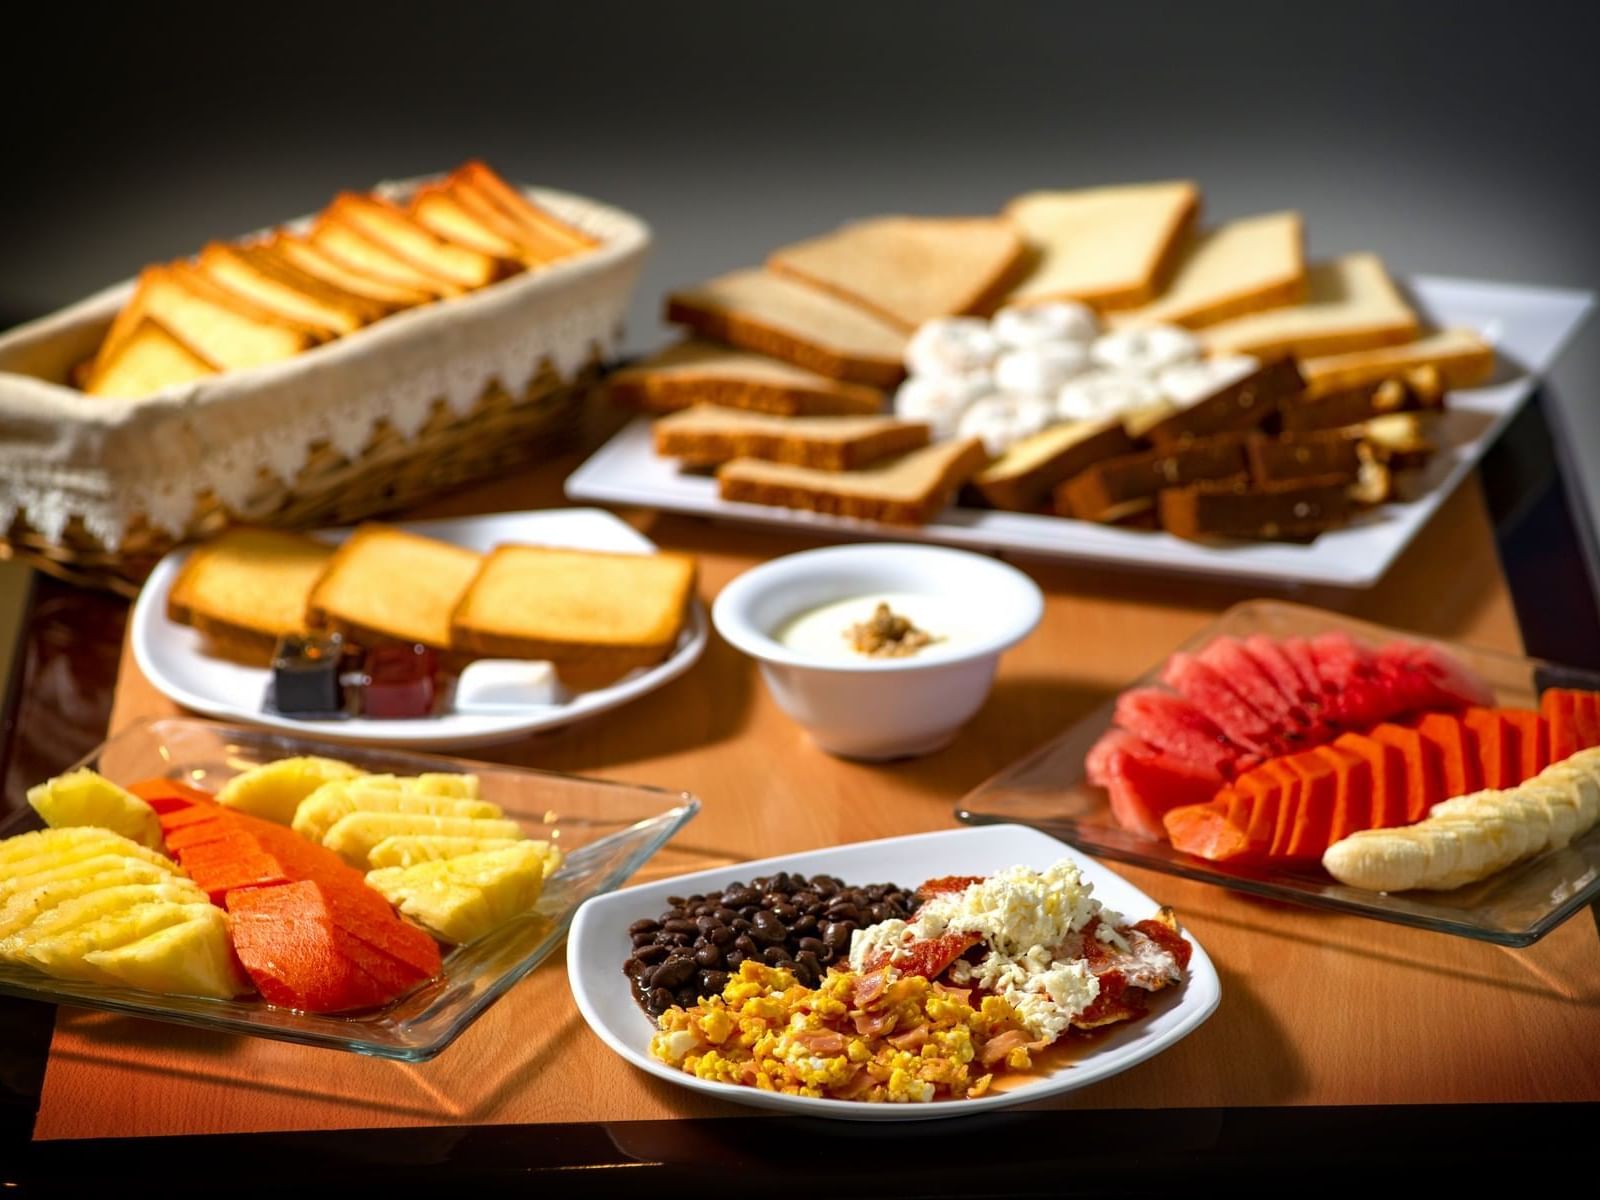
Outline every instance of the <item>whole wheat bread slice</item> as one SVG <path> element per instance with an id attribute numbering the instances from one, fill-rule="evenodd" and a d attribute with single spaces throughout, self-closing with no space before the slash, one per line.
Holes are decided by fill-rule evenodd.
<path id="1" fill-rule="evenodd" d="M 1444 386 L 1451 389 L 1473 387 L 1487 382 L 1494 370 L 1495 356 L 1494 348 L 1471 330 L 1453 329 L 1427 335 L 1415 341 L 1390 347 L 1307 358 L 1301 364 L 1301 371 L 1308 384 L 1308 394 L 1314 397 L 1349 388 L 1374 384 L 1419 368 L 1431 367 L 1437 370 Z"/>
<path id="2" fill-rule="evenodd" d="M 774 357 L 829 377 L 881 387 L 894 386 L 905 374 L 902 360 L 907 337 L 903 331 L 863 309 L 796 280 L 761 269 L 746 269 L 668 294 L 665 319 L 691 328 L 704 336 Z"/>
<path id="3" fill-rule="evenodd" d="M 838 472 L 751 459 L 735 459 L 718 470 L 719 491 L 722 499 L 792 508 L 894 524 L 913 525 L 925 524 L 947 505 L 960 487 L 986 464 L 988 457 L 980 439 L 970 438 L 937 443 L 895 459 L 858 470 Z"/>
<path id="4" fill-rule="evenodd" d="M 1299 357 L 1336 354 L 1408 342 L 1417 336 L 1419 320 L 1394 285 L 1380 259 L 1371 253 L 1358 253 L 1309 266 L 1306 299 L 1302 304 L 1242 316 L 1207 327 L 1199 334 L 1211 355 L 1248 354 L 1262 357 L 1289 354 Z"/>
<path id="5" fill-rule="evenodd" d="M 995 508 L 1012 511 L 1031 512 L 1044 506 L 1054 487 L 1100 461 L 1133 452 L 1134 446 L 1117 416 L 1101 420 L 1069 422 L 1050 427 L 1017 443 L 973 479 L 973 487 Z"/>
<path id="6" fill-rule="evenodd" d="M 662 418 L 652 425 L 656 454 L 677 459 L 689 466 L 711 466 L 739 458 L 751 458 L 838 471 L 855 469 L 926 446 L 931 433 L 928 425 L 884 415 L 804 416 L 778 416 L 701 404 Z"/>
<path id="7" fill-rule="evenodd" d="M 999 218 L 933 218 L 888 216 L 851 223 L 834 232 L 778 249 L 768 259 L 769 270 L 798 279 L 860 306 L 911 333 L 932 317 L 989 312 L 1009 287 L 1025 254 L 1024 240 L 1009 221 Z"/>
<path id="8" fill-rule="evenodd" d="M 1081 300 L 1105 309 L 1130 308 L 1154 300 L 1169 275 L 1184 233 L 1189 229 L 1199 208 L 1200 189 L 1190 180 L 1026 194 L 1013 198 L 1004 211 L 1025 234 L 1033 263 L 1008 296 L 1010 303 L 1026 304 L 1058 299 Z"/>
<path id="9" fill-rule="evenodd" d="M 835 380 L 783 361 L 710 342 L 691 339 L 672 346 L 643 361 L 613 373 L 606 381 L 611 398 L 651 411 L 670 412 L 706 404 L 778 415 L 872 415 L 885 408 L 885 393 L 877 388 Z"/>
<path id="10" fill-rule="evenodd" d="M 1198 329 L 1228 318 L 1300 302 L 1306 294 L 1303 220 L 1298 212 L 1280 212 L 1238 220 L 1185 238 L 1168 283 L 1158 297 L 1146 305 L 1113 313 L 1107 319 L 1112 326 L 1164 323 Z"/>

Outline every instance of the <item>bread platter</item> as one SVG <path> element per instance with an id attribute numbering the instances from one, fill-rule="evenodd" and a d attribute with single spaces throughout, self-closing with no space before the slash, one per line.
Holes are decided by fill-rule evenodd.
<path id="1" fill-rule="evenodd" d="M 636 669 L 603 686 L 560 693 L 555 702 L 538 703 L 496 712 L 445 711 L 411 721 L 358 716 L 317 719 L 285 716 L 265 709 L 262 700 L 272 672 L 204 652 L 201 633 L 168 616 L 169 595 L 192 549 L 170 553 L 156 568 L 134 607 L 129 638 L 139 667 L 156 688 L 188 709 L 229 720 L 244 721 L 286 732 L 333 741 L 424 748 L 488 745 L 551 729 L 615 708 L 667 684 L 690 668 L 704 650 L 710 625 L 698 599 L 691 602 L 681 631 L 664 661 Z M 404 523 L 396 528 L 473 551 L 487 552 L 501 545 L 518 544 L 646 556 L 655 548 L 647 539 L 607 512 L 591 509 L 565 509 Z M 328 530 L 316 535 L 332 544 L 344 542 L 350 530 Z"/>

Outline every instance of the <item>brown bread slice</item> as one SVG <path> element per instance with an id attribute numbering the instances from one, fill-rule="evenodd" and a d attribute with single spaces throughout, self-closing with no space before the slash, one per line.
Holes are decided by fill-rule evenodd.
<path id="1" fill-rule="evenodd" d="M 775 416 L 704 404 L 660 418 L 652 427 L 656 454 L 679 459 L 691 467 L 715 465 L 738 458 L 751 458 L 838 471 L 855 469 L 926 446 L 931 432 L 925 423 L 901 420 L 885 415 L 855 416 Z"/>
<path id="2" fill-rule="evenodd" d="M 1337 428 L 1396 413 L 1437 410 L 1443 407 L 1445 396 L 1436 370 L 1424 366 L 1403 377 L 1393 377 L 1324 394 L 1314 399 L 1304 395 L 1285 398 L 1279 403 L 1279 420 L 1284 432 Z"/>
<path id="3" fill-rule="evenodd" d="M 1139 432 L 1159 447 L 1171 446 L 1190 438 L 1254 429 L 1276 412 L 1282 404 L 1302 394 L 1305 386 L 1293 359 L 1279 358 L 1261 364 L 1255 371 L 1216 390 L 1212 394 L 1146 424 Z"/>
<path id="4" fill-rule="evenodd" d="M 743 458 L 725 464 L 718 472 L 720 495 L 726 500 L 779 506 L 895 524 L 911 525 L 926 524 L 946 506 L 961 486 L 986 464 L 987 456 L 980 439 L 970 438 L 937 443 L 898 458 L 855 471 L 833 472 Z"/>
<path id="5" fill-rule="evenodd" d="M 1009 221 L 999 218 L 933 218 L 890 216 L 851 223 L 834 232 L 778 249 L 768 258 L 768 269 L 807 283 L 857 305 L 910 332 L 935 317 L 989 312 L 1008 288 L 1024 258 L 1025 248 L 1021 235 Z"/>
<path id="6" fill-rule="evenodd" d="M 688 327 L 708 338 L 766 354 L 829 377 L 881 387 L 892 387 L 904 377 L 903 356 L 907 338 L 903 331 L 863 309 L 790 278 L 759 269 L 746 269 L 668 294 L 665 319 Z"/>
<path id="7" fill-rule="evenodd" d="M 1170 449 L 1155 449 L 1129 454 L 1093 465 L 1059 486 L 1054 495 L 1055 512 L 1097 522 L 1114 522 L 1150 507 L 1159 491 L 1197 480 L 1235 477 L 1247 469 L 1243 436 L 1234 433 L 1192 440 Z"/>
<path id="8" fill-rule="evenodd" d="M 1494 348 L 1471 330 L 1453 329 L 1427 335 L 1417 340 L 1396 346 L 1309 358 L 1301 362 L 1301 370 L 1307 382 L 1309 395 L 1313 398 L 1333 392 L 1374 384 L 1419 368 L 1433 368 L 1447 389 L 1475 387 L 1487 382 L 1494 372 L 1495 356 Z"/>
<path id="9" fill-rule="evenodd" d="M 1190 180 L 1124 186 L 1026 193 L 1010 201 L 1004 212 L 1022 229 L 1031 253 L 1029 267 L 1008 298 L 1011 303 L 1025 304 L 1058 299 L 1082 300 L 1104 309 L 1130 308 L 1152 301 L 1170 274 L 1183 238 L 1198 210 L 1201 192 Z"/>
<path id="10" fill-rule="evenodd" d="M 1288 354 L 1300 357 L 1337 354 L 1408 342 L 1417 336 L 1419 324 L 1416 314 L 1402 298 L 1377 255 L 1362 252 L 1309 266 L 1306 298 L 1301 304 L 1240 316 L 1202 329 L 1200 337 L 1212 355 L 1249 354 L 1265 357 Z"/>
<path id="11" fill-rule="evenodd" d="M 1115 328 L 1136 324 L 1168 323 L 1198 329 L 1227 318 L 1302 301 L 1306 292 L 1303 220 L 1298 212 L 1286 211 L 1241 219 L 1186 237 L 1178 253 L 1171 277 L 1161 294 L 1146 305 L 1109 314 L 1108 321 Z"/>
<path id="12" fill-rule="evenodd" d="M 638 363 L 615 372 L 606 379 L 607 393 L 615 400 L 655 412 L 677 411 L 700 403 L 779 415 L 869 415 L 883 412 L 887 399 L 880 389 L 836 380 L 767 356 L 690 338 Z"/>
<path id="13" fill-rule="evenodd" d="M 1158 503 L 1159 523 L 1168 532 L 1187 539 L 1222 538 L 1300 540 L 1347 523 L 1353 508 L 1349 481 L 1343 478 L 1311 479 L 1257 486 L 1242 476 L 1232 480 L 1200 482 L 1184 487 L 1162 490 Z"/>
<path id="14" fill-rule="evenodd" d="M 145 315 L 140 318 L 109 355 L 96 362 L 83 390 L 90 395 L 137 399 L 176 385 L 195 382 L 217 373 L 219 368 L 153 316 Z"/>
<path id="15" fill-rule="evenodd" d="M 1271 436 L 1259 434 L 1249 435 L 1247 446 L 1251 477 L 1258 485 L 1313 478 L 1341 477 L 1353 482 L 1360 466 L 1360 435 L 1342 430 L 1328 430 Z"/>
<path id="16" fill-rule="evenodd" d="M 1117 418 L 1103 420 L 1069 422 L 1050 427 L 1019 442 L 974 477 L 973 487 L 993 508 L 1030 513 L 1044 507 L 1056 485 L 1075 476 L 1097 462 L 1133 452 L 1134 445 Z"/>

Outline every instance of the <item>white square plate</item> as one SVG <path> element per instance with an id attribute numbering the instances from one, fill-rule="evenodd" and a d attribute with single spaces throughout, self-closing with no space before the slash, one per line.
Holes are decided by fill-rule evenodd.
<path id="1" fill-rule="evenodd" d="M 216 717 L 246 722 L 325 741 L 424 748 L 464 748 L 496 743 L 607 711 L 664 685 L 685 672 L 700 657 L 709 635 L 705 607 L 695 599 L 673 654 L 659 664 L 633 672 L 607 687 L 571 694 L 564 702 L 503 713 L 446 713 L 428 718 L 303 720 L 285 717 L 262 708 L 270 670 L 241 665 L 203 653 L 198 632 L 167 619 L 167 594 L 190 549 L 180 547 L 161 560 L 140 593 L 131 618 L 132 646 L 139 668 L 158 690 L 187 708 Z M 656 546 L 616 516 L 598 509 L 557 509 L 471 517 L 396 523 L 397 527 L 482 552 L 508 542 L 645 555 Z M 330 542 L 344 541 L 349 529 L 316 532 Z"/>
<path id="2" fill-rule="evenodd" d="M 1160 905 L 1101 863 L 1042 833 L 1019 825 L 993 825 L 865 842 L 697 872 L 590 899 L 579 909 L 568 938 L 568 975 L 579 1009 L 594 1032 L 625 1060 L 663 1080 L 725 1100 L 805 1116 L 872 1121 L 918 1121 L 984 1113 L 1061 1094 L 1111 1077 L 1165 1050 L 1189 1034 L 1209 1017 L 1221 999 L 1219 978 L 1203 948 L 1188 934 L 1194 950 L 1183 986 L 1157 994 L 1146 1018 L 1113 1028 L 1093 1039 L 1081 1058 L 1013 1087 L 978 1098 L 915 1104 L 872 1103 L 788 1095 L 700 1079 L 650 1058 L 648 1048 L 655 1024 L 634 1002 L 622 968 L 631 946 L 627 926 L 664 909 L 668 896 L 692 894 L 775 871 L 832 874 L 854 884 L 893 881 L 908 888 L 940 876 L 989 874 L 1016 864 L 1041 869 L 1070 858 L 1093 886 L 1095 898 L 1134 921 L 1154 915 Z"/>
<path id="3" fill-rule="evenodd" d="M 1420 476 L 1406 481 L 1407 501 L 1380 506 L 1345 528 L 1325 533 L 1309 544 L 1256 542 L 1212 545 L 1186 541 L 1165 533 L 1131 530 L 1057 517 L 952 506 L 925 527 L 897 526 L 763 505 L 722 500 L 710 476 L 681 472 L 674 462 L 654 455 L 647 417 L 630 423 L 567 479 L 566 493 L 578 501 L 631 505 L 857 537 L 928 541 L 977 549 L 1010 551 L 1054 558 L 1091 560 L 1133 567 L 1277 581 L 1365 587 L 1375 584 L 1484 454 L 1532 392 L 1537 376 L 1551 365 L 1594 303 L 1593 293 L 1420 276 L 1410 281 L 1409 292 L 1428 322 L 1441 327 L 1471 327 L 1495 345 L 1501 361 L 1489 386 L 1454 392 L 1437 438 L 1442 449 Z"/>

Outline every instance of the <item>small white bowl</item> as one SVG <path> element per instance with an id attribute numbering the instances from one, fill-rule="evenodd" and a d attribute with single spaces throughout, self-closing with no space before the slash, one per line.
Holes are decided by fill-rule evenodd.
<path id="1" fill-rule="evenodd" d="M 1044 599 L 1037 585 L 1021 571 L 986 556 L 946 548 L 896 543 L 838 545 L 781 557 L 746 571 L 722 590 L 713 607 L 713 624 L 725 640 L 756 660 L 778 706 L 805 728 L 820 747 L 842 757 L 874 761 L 928 754 L 946 745 L 986 700 L 1001 653 L 1029 635 L 1041 620 Z M 796 652 L 777 641 L 776 633 L 797 616 L 835 601 L 890 593 L 921 593 L 969 611 L 979 634 L 956 645 L 938 646 L 904 658 L 825 659 Z"/>

